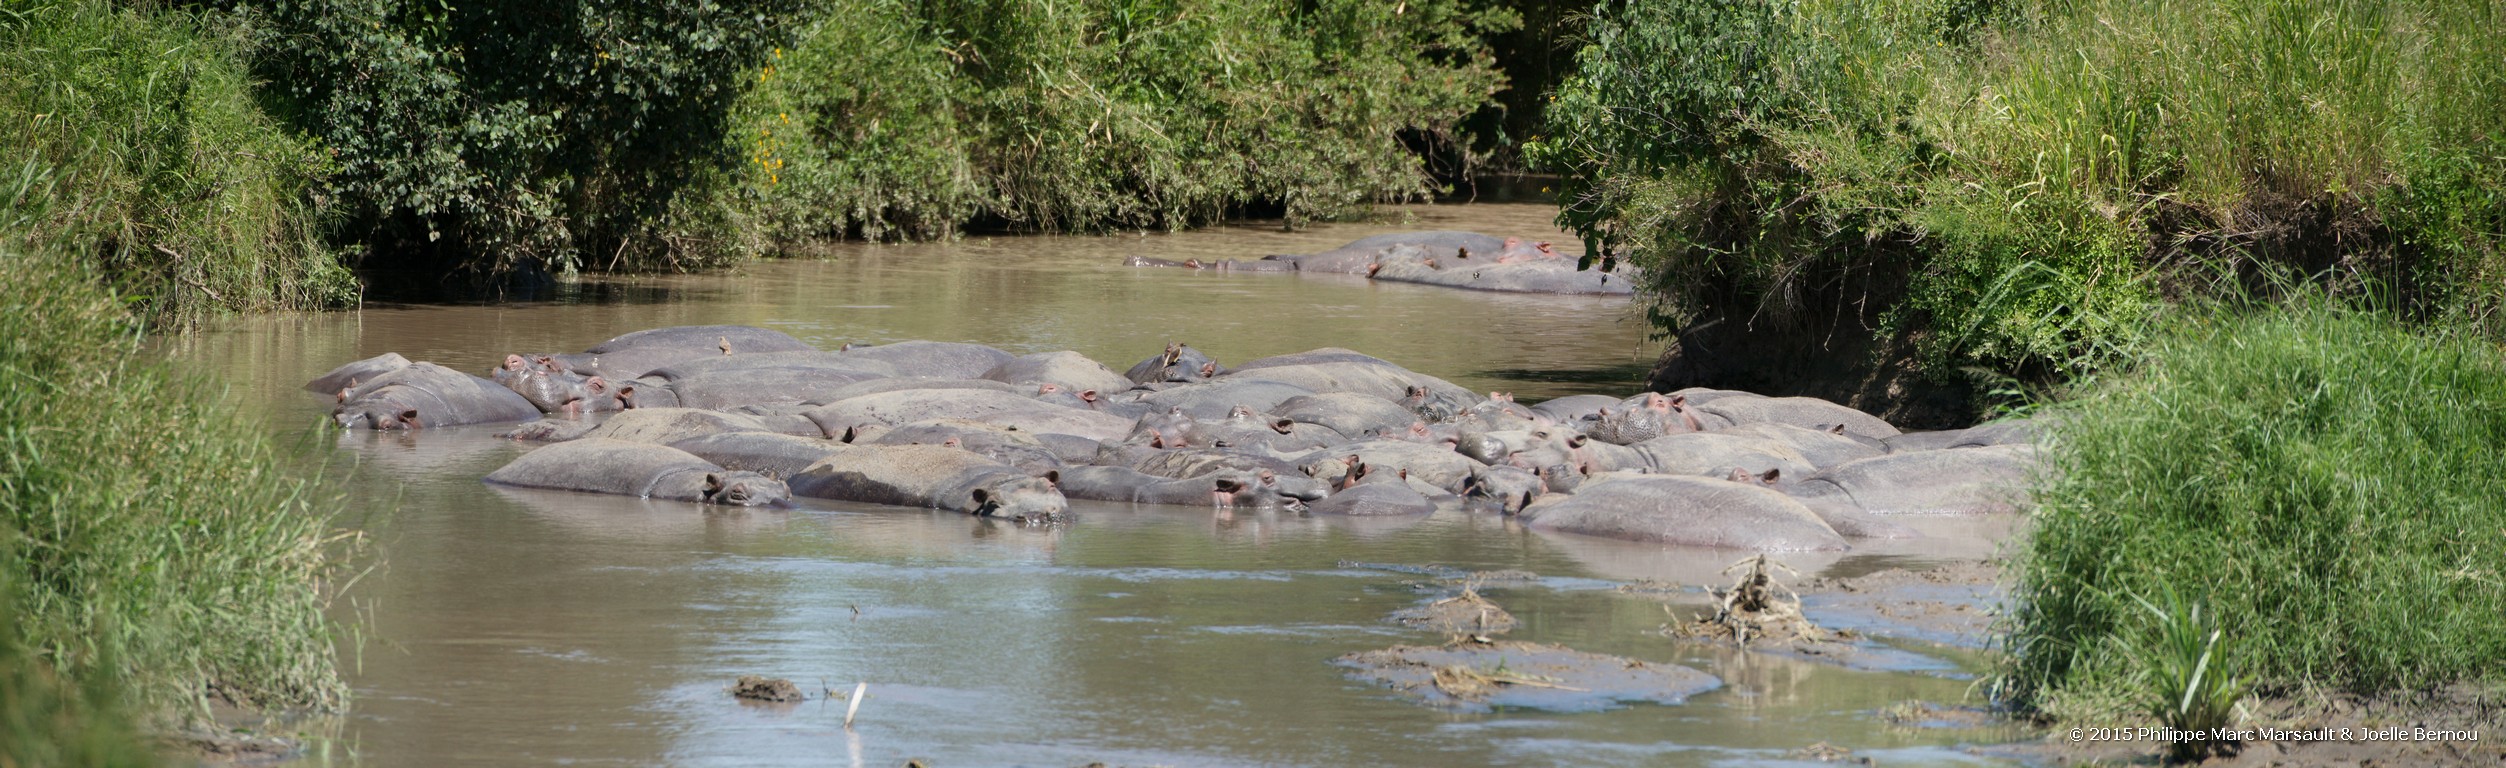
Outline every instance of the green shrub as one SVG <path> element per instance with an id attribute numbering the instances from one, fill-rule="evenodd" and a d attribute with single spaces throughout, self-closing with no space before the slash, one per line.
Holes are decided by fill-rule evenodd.
<path id="1" fill-rule="evenodd" d="M 1723 317 L 1775 322 L 1848 304 L 1880 307 L 1878 333 L 1908 337 L 1933 371 L 1976 365 L 2007 373 L 2079 374 L 2110 358 L 2155 304 L 2174 298 L 2271 289 L 2269 276 L 2295 270 L 2340 293 L 2375 293 L 2411 317 L 2454 314 L 2495 324 L 2506 250 L 2506 69 L 2495 65 L 2506 53 L 2506 3 L 2417 0 L 2125 0 L 1976 2 L 1909 0 L 1611 0 L 1598 11 L 1577 74 L 1562 86 L 1532 156 L 1566 175 L 1561 221 L 1595 245 L 1654 269 L 1666 330 Z"/>
<path id="2" fill-rule="evenodd" d="M 450 4 L 396 0 L 273 0 L 248 4 L 262 18 L 260 63 L 278 112 L 323 142 L 339 159 L 327 186 L 343 207 L 342 239 L 363 248 L 368 268 L 448 268 L 490 279 L 594 269 L 693 268 L 726 254 L 727 218 L 706 207 L 723 199 L 704 185 L 723 181 L 738 152 L 729 137 L 731 109 L 798 11 L 797 0 L 617 0 L 533 6 L 499 3 Z"/>
<path id="3" fill-rule="evenodd" d="M 0 294 L 0 515 L 0 545 L 17 571 L 6 578 L 19 616 L 0 629 L 68 680 L 117 680 L 142 714 L 177 714 L 215 692 L 246 705 L 332 707 L 344 697 L 324 610 L 335 571 L 337 544 L 313 486 L 280 470 L 288 463 L 259 425 L 238 416 L 217 387 L 141 355 L 138 328 L 91 271 L 69 256 L 35 256 L 0 248 L 0 272 L 11 276 Z"/>
<path id="4" fill-rule="evenodd" d="M 0 111 L 11 123 L 0 135 L 0 249 L 44 249 L 85 258 L 150 320 L 183 324 L 219 310 L 262 310 L 330 306 L 353 299 L 355 285 L 321 242 L 321 225 L 305 191 L 329 169 L 312 147 L 264 118 L 254 99 L 240 27 L 232 17 L 162 7 L 118 8 L 104 0 L 6 0 L 0 3 Z"/>
<path id="5" fill-rule="evenodd" d="M 2236 643 L 2235 661 L 2267 689 L 2325 686 L 2362 693 L 2417 689 L 2459 681 L 2498 681 L 2506 665 L 2506 559 L 2506 434 L 2506 364 L 2495 345 L 2458 335 L 2425 335 L 2366 312 L 2310 306 L 2296 311 L 2175 315 L 2128 373 L 2108 377 L 2060 408 L 2050 454 L 2055 471 L 2037 494 L 2038 508 L 2020 555 L 2010 693 L 2016 701 L 2075 716 L 2126 707 L 2143 664 L 2132 651 L 2146 609 L 2133 597 L 2175 592 L 2205 605 Z"/>
<path id="6" fill-rule="evenodd" d="M 1480 35 L 1516 24 L 1513 12 L 1451 0 L 1405 2 L 1253 0 L 826 0 L 791 51 L 780 52 L 746 107 L 747 175 L 757 223 L 773 237 L 936 237 L 977 220 L 1024 229 L 1171 228 L 1203 223 L 1256 206 L 1280 206 L 1291 221 L 1348 215 L 1373 202 L 1418 198 L 1429 191 L 1416 144 L 1457 141 L 1456 126 L 1503 83 Z"/>

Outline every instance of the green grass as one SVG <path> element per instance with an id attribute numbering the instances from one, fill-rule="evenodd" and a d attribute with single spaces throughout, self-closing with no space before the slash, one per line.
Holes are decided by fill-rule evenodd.
<path id="1" fill-rule="evenodd" d="M 818 0 L 792 49 L 776 51 L 744 107 L 744 186 L 757 230 L 778 240 L 837 235 L 916 239 L 946 236 L 971 223 L 1044 231 L 1188 227 L 1259 208 L 1279 210 L 1291 221 L 1352 216 L 1379 202 L 1420 199 L 1433 191 L 1419 152 L 1465 146 L 1460 125 L 1504 84 L 1483 35 L 1514 28 L 1519 16 L 1499 5 L 1437 0 L 1384 3 L 1371 0 Z"/>
<path id="2" fill-rule="evenodd" d="M 94 675 L 81 682 L 63 681 L 44 660 L 30 656 L 18 635 L 0 632 L 0 766 L 146 766 L 158 763 L 123 708 L 112 676 Z M 16 625 L 19 615 L 13 600 L 17 590 L 12 577 L 20 567 L 0 553 L 0 624 Z"/>
<path id="3" fill-rule="evenodd" d="M 219 388 L 140 353 L 138 328 L 124 305 L 79 258 L 0 251 L 0 274 L 8 275 L 0 308 L 0 547 L 11 554 L 17 619 L 2 628 L 38 659 L 72 681 L 111 679 L 119 682 L 135 712 L 152 716 L 189 714 L 213 692 L 247 706 L 330 708 L 344 703 L 325 606 L 337 583 L 340 546 L 318 487 L 279 469 L 288 463 L 260 425 L 238 416 Z"/>
<path id="4" fill-rule="evenodd" d="M 2061 421 L 2050 450 L 2056 472 L 2043 487 L 2021 555 L 2008 692 L 2016 702 L 2065 717 L 2091 717 L 2133 709 L 2146 687 L 2166 687 L 2167 659 L 2193 658 L 2180 631 L 2168 642 L 2149 642 L 2146 599 L 2172 593 L 2203 605 L 2232 650 L 2222 659 L 2268 693 L 2324 688 L 2368 694 L 2417 690 L 2458 682 L 2497 682 L 2506 669 L 2506 457 L 2506 354 L 2471 335 L 2409 330 L 2380 315 L 2309 300 L 2293 310 L 2176 312 L 2126 372 L 2106 377 L 2054 411 Z"/>
<path id="5" fill-rule="evenodd" d="M 1576 75 L 1561 88 L 1532 156 L 1565 174 L 1563 223 L 1653 270 L 1666 329 L 1722 317 L 1774 327 L 1828 313 L 1840 303 L 1871 309 L 1881 333 L 1906 335 L 1933 371 L 1973 366 L 2056 379 L 2107 363 L 2154 307 L 2185 297 L 2270 289 L 2268 275 L 2294 270 L 2337 292 L 2374 293 L 2411 317 L 2454 316 L 2506 330 L 2506 151 L 2506 3 L 2421 0 L 2008 0 L 1819 0 L 1782 6 L 1720 0 L 1642 0 L 1604 3 Z"/>
<path id="6" fill-rule="evenodd" d="M 315 147 L 277 126 L 260 111 L 246 66 L 242 27 L 230 18 L 163 5 L 127 7 L 101 0 L 0 0 L 0 165 L 0 248 L 72 254 L 87 263 L 153 322 L 183 324 L 220 311 L 326 307 L 354 299 L 354 282 L 320 240 L 323 234 L 306 190 L 328 168 Z"/>

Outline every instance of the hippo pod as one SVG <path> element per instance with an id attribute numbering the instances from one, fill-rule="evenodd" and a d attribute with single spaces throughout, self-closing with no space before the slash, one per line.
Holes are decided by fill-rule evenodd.
<path id="1" fill-rule="evenodd" d="M 784 483 L 756 473 L 727 470 L 681 450 L 655 444 L 602 438 L 592 438 L 548 445 L 525 454 L 487 476 L 487 482 L 522 487 L 626 495 L 644 498 L 742 506 L 784 505 L 791 495 Z"/>
<path id="2" fill-rule="evenodd" d="M 1031 522 L 1058 522 L 1066 512 L 1067 500 L 1059 488 L 1060 473 L 1048 471 L 1039 476 L 957 448 L 939 445 L 855 445 L 813 464 L 788 479 L 794 493 L 813 498 L 938 509 Z"/>

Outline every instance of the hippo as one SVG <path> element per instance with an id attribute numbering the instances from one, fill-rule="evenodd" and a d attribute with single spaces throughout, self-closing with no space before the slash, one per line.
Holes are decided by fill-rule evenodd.
<path id="1" fill-rule="evenodd" d="M 1047 472 L 1039 476 L 967 451 L 939 445 L 863 445 L 855 444 L 806 468 L 787 480 L 794 493 L 812 498 L 950 510 L 974 515 L 1040 523 L 1061 521 L 1067 507 L 1065 496 L 1057 489 L 1059 473 Z"/>
<path id="2" fill-rule="evenodd" d="M 1790 490 L 1793 494 L 1807 498 L 1841 496 L 1867 512 L 1882 515 L 1920 514 L 1943 515 L 1986 514 L 2019 510 L 2028 503 L 2025 490 L 2039 465 L 2034 445 L 2005 445 L 1890 454 L 1852 461 L 1819 471 Z"/>
<path id="3" fill-rule="evenodd" d="M 1667 396 L 1656 393 L 1641 395 L 1641 403 L 1620 409 L 1603 408 L 1584 430 L 1593 439 L 1617 445 L 1631 445 L 1671 434 L 1705 431 L 1704 425 L 1689 407 L 1684 396 Z"/>
<path id="4" fill-rule="evenodd" d="M 1900 434 L 1899 430 L 1874 416 L 1833 402 L 1811 397 L 1788 397 L 1733 396 L 1717 398 L 1693 405 L 1699 413 L 1728 420 L 1731 425 L 1772 422 L 1823 430 L 1842 424 L 1845 434 L 1881 440 Z"/>
<path id="5" fill-rule="evenodd" d="M 1661 474 L 1721 477 L 1737 467 L 1755 473 L 1775 468 L 1795 477 L 1808 475 L 1815 466 L 1786 443 L 1777 440 L 1717 432 L 1713 433 L 1686 433 L 1663 436 L 1631 447 L 1644 458 L 1646 465 Z"/>
<path id="6" fill-rule="evenodd" d="M 1339 477 L 1347 472 L 1347 457 L 1356 456 L 1366 463 L 1387 471 L 1401 472 L 1451 494 L 1458 494 L 1469 476 L 1486 465 L 1454 452 L 1441 444 L 1424 444 L 1394 440 L 1372 439 L 1325 448 L 1291 460 L 1309 475 L 1316 477 Z"/>
<path id="7" fill-rule="evenodd" d="M 701 436 L 727 432 L 771 432 L 761 420 L 753 416 L 710 410 L 674 407 L 632 410 L 612 416 L 583 435 L 584 439 L 601 438 L 665 445 Z"/>
<path id="8" fill-rule="evenodd" d="M 757 431 L 724 431 L 681 439 L 668 445 L 730 470 L 754 472 L 775 478 L 787 478 L 797 475 L 812 464 L 847 449 L 848 445 L 825 439 Z"/>
<path id="9" fill-rule="evenodd" d="M 864 425 L 894 426 L 943 418 L 963 419 L 1019 429 L 1031 433 L 1067 434 L 1098 441 L 1117 440 L 1131 431 L 1132 421 L 1108 414 L 1051 404 L 1018 394 L 979 389 L 896 390 L 844 399 L 808 410 L 805 414 L 831 436 L 840 436 L 850 429 Z"/>
<path id="10" fill-rule="evenodd" d="M 668 327 L 632 332 L 615 337 L 587 349 L 585 354 L 608 354 L 633 349 L 678 349 L 725 355 L 745 353 L 811 351 L 815 348 L 786 334 L 768 329 L 734 325 Z"/>
<path id="11" fill-rule="evenodd" d="M 1914 529 L 1869 513 L 1853 503 L 1850 498 L 1838 494 L 1813 497 L 1794 497 L 1841 535 L 1850 538 L 1893 539 L 1921 538 L 1922 534 Z M 1773 469 L 1755 473 L 1735 468 L 1725 477 L 1733 482 L 1786 490 L 1781 470 Z"/>
<path id="12" fill-rule="evenodd" d="M 1479 290 L 1522 293 L 1583 294 L 1619 296 L 1632 294 L 1640 273 L 1635 267 L 1615 264 L 1606 269 L 1581 269 L 1578 261 L 1549 251 L 1493 260 L 1435 256 L 1431 251 L 1411 245 L 1398 245 L 1378 253 L 1364 273 L 1372 280 L 1432 285 Z"/>
<path id="13" fill-rule="evenodd" d="M 1424 515 L 1436 512 L 1436 503 L 1423 494 L 1405 483 L 1395 480 L 1363 482 L 1331 494 L 1306 506 L 1307 513 L 1318 515 L 1373 516 Z"/>
<path id="14" fill-rule="evenodd" d="M 1848 434 L 1840 423 L 1822 431 L 1772 421 L 1734 426 L 1717 430 L 1711 434 L 1761 440 L 1769 440 L 1784 444 L 1813 467 L 1828 467 L 1885 453 L 1887 448 L 1877 441 Z"/>
<path id="15" fill-rule="evenodd" d="M 1219 419 L 1229 415 L 1239 406 L 1265 412 L 1288 400 L 1314 394 L 1314 390 L 1293 384 L 1267 380 L 1222 378 L 1204 382 L 1185 384 L 1146 394 L 1138 400 L 1153 411 L 1180 407 L 1186 415 L 1199 419 Z"/>
<path id="16" fill-rule="evenodd" d="M 915 340 L 854 348 L 837 353 L 840 359 L 851 365 L 878 365 L 891 371 L 890 375 L 904 378 L 977 379 L 1016 357 L 1006 351 L 980 344 Z"/>
<path id="17" fill-rule="evenodd" d="M 1123 467 L 1090 466 L 1073 468 L 1062 474 L 1065 492 L 1074 498 L 1102 501 L 1227 508 L 1299 508 L 1329 495 L 1323 483 L 1311 478 L 1265 470 L 1224 470 L 1182 479 L 1162 477 Z"/>
<path id="18" fill-rule="evenodd" d="M 941 445 L 968 451 L 1034 473 L 1060 469 L 1065 462 L 1035 435 L 1017 429 L 981 422 L 959 419 L 937 419 L 900 425 L 873 439 L 857 443 L 872 445 Z"/>
<path id="19" fill-rule="evenodd" d="M 1916 433 L 1906 433 L 1888 437 L 1881 441 L 1888 453 L 1903 453 L 1926 450 L 1979 447 L 2002 445 L 2032 443 L 2041 429 L 2033 420 L 2014 419 L 1993 422 L 1965 429 Z"/>
<path id="20" fill-rule="evenodd" d="M 1718 478 L 1608 473 L 1587 479 L 1573 494 L 1543 496 L 1520 514 L 1536 530 L 1564 532 L 1655 543 L 1772 552 L 1846 550 L 1846 540 L 1817 515 L 1791 496 L 1759 485 Z"/>
<path id="21" fill-rule="evenodd" d="M 1104 393 L 1120 392 L 1129 389 L 1134 382 L 1103 365 L 1076 352 L 1061 351 L 1018 356 L 1000 364 L 976 377 L 1016 385 L 1053 385 L 1057 390 L 1074 393 L 1093 391 Z"/>
<path id="22" fill-rule="evenodd" d="M 1507 515 L 1517 514 L 1547 492 L 1545 482 L 1531 471 L 1511 466 L 1490 466 L 1472 473 L 1465 482 L 1462 495 L 1470 503 L 1494 506 L 1500 512 Z"/>
<path id="23" fill-rule="evenodd" d="M 1530 410 L 1559 423 L 1572 424 L 1597 418 L 1598 413 L 1605 408 L 1615 409 L 1621 406 L 1622 399 L 1603 395 L 1574 395 L 1547 400 L 1530 406 Z"/>
<path id="24" fill-rule="evenodd" d="M 1312 393 L 1345 392 L 1363 394 L 1397 402 L 1413 399 L 1441 404 L 1448 409 L 1448 416 L 1485 400 L 1475 392 L 1392 364 L 1342 361 L 1281 365 L 1231 371 L 1222 376 L 1222 380 L 1231 382 L 1268 381 L 1300 387 Z"/>
<path id="25" fill-rule="evenodd" d="M 1204 354 L 1186 345 L 1177 342 L 1170 343 L 1164 352 L 1141 361 L 1128 369 L 1124 375 L 1126 379 L 1137 384 L 1151 384 L 1169 382 L 1191 382 L 1202 381 L 1218 375 L 1221 369 L 1216 362 Z"/>
<path id="26" fill-rule="evenodd" d="M 1313 254 L 1267 256 L 1268 260 L 1296 263 L 1298 271 L 1353 274 L 1364 274 L 1377 263 L 1385 251 L 1402 246 L 1417 249 L 1423 257 L 1466 261 L 1475 256 L 1492 264 L 1508 250 L 1508 239 L 1479 233 L 1455 231 L 1429 231 L 1397 233 L 1367 237 L 1332 250 Z M 1518 238 L 1512 241 L 1519 247 L 1522 241 Z"/>
<path id="27" fill-rule="evenodd" d="M 645 498 L 740 506 L 773 506 L 786 504 L 791 496 L 784 483 L 755 473 L 728 470 L 681 450 L 657 444 L 597 438 L 589 438 L 545 446 L 525 454 L 485 477 L 487 482 L 511 486 L 626 495 Z"/>
<path id="28" fill-rule="evenodd" d="M 1325 347 L 1306 351 L 1255 359 L 1234 366 L 1229 370 L 1242 371 L 1282 366 L 1340 362 L 1349 363 L 1359 363 L 1399 367 L 1383 359 L 1345 348 Z"/>
<path id="29" fill-rule="evenodd" d="M 1394 433 L 1404 430 L 1417 419 L 1414 413 L 1395 402 L 1359 393 L 1335 392 L 1299 396 L 1280 402 L 1268 410 L 1271 414 L 1300 423 L 1321 426 L 1345 436 Z"/>
<path id="30" fill-rule="evenodd" d="M 340 390 L 333 420 L 344 428 L 412 429 L 537 419 L 542 413 L 522 396 L 489 380 L 426 362 L 419 362 L 378 375 L 353 388 Z"/>
<path id="31" fill-rule="evenodd" d="M 491 379 L 521 395 L 544 413 L 562 413 L 572 415 L 630 409 L 638 406 L 634 399 L 637 388 L 633 383 L 613 387 L 604 376 L 575 373 L 545 355 L 532 360 L 520 354 L 509 354 L 499 366 L 491 372 Z"/>
<path id="32" fill-rule="evenodd" d="M 306 383 L 303 389 L 323 395 L 336 395 L 340 392 L 356 388 L 363 382 L 410 366 L 411 362 L 400 354 L 388 352 L 378 356 L 343 364 Z"/>

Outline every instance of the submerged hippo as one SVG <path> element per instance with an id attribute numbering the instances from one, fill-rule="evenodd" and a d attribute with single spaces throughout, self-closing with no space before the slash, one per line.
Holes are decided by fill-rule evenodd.
<path id="1" fill-rule="evenodd" d="M 487 476 L 487 482 L 511 486 L 634 496 L 644 498 L 742 506 L 769 506 L 787 503 L 791 495 L 784 483 L 757 473 L 728 470 L 683 451 L 657 444 L 600 438 L 587 438 L 534 449 Z"/>
<path id="2" fill-rule="evenodd" d="M 1845 540 L 1823 519 L 1792 497 L 1761 485 L 1718 478 L 1611 474 L 1599 475 L 1581 484 L 1572 494 L 1544 496 L 1521 513 L 1533 528 L 1647 542 L 1768 552 L 1846 549 Z"/>
<path id="3" fill-rule="evenodd" d="M 1059 521 L 1068 504 L 1057 486 L 1059 476 L 1054 471 L 1035 476 L 1012 466 L 956 448 L 937 445 L 853 445 L 812 465 L 788 479 L 794 493 L 814 498 L 939 509 L 1032 522 Z"/>

